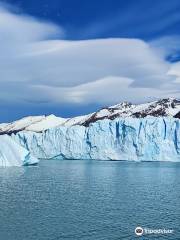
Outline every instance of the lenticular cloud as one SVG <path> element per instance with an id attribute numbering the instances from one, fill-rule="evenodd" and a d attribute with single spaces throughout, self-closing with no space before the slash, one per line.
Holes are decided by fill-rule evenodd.
<path id="1" fill-rule="evenodd" d="M 130 95 L 130 100 L 135 101 L 145 100 L 147 93 L 151 97 L 164 97 L 178 94 L 177 90 L 179 82 L 175 80 L 174 72 L 179 72 L 178 70 L 171 72 L 172 64 L 166 61 L 165 58 L 156 47 L 139 39 L 107 39 L 76 41 L 63 40 L 65 30 L 61 27 L 55 25 L 51 23 L 44 23 L 32 17 L 19 15 L 7 9 L 0 7 L 0 70 L 1 74 L 0 83 L 0 101 L 17 102 L 20 104 L 35 104 L 36 102 L 63 103 L 76 103 L 80 104 L 97 102 L 104 103 L 110 103 L 125 99 Z"/>

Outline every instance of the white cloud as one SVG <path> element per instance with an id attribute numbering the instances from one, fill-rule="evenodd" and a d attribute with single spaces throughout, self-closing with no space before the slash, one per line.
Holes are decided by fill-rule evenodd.
<path id="1" fill-rule="evenodd" d="M 50 99 L 55 103 L 61 102 L 62 103 L 74 103 L 81 104 L 84 102 L 87 104 L 91 103 L 95 103 L 106 104 L 106 105 L 115 103 L 123 101 L 140 102 L 146 101 L 150 101 L 153 99 L 176 96 L 178 95 L 177 90 L 169 88 L 169 86 L 165 86 L 161 89 L 149 87 L 132 87 L 134 80 L 129 78 L 115 77 L 110 76 L 95 81 L 83 84 L 78 85 L 73 87 L 61 87 L 47 86 L 41 85 L 35 86 L 34 91 L 37 91 L 37 97 L 39 92 L 46 93 L 46 97 L 50 100 Z M 41 95 L 42 101 L 45 96 L 43 95 Z"/>
<path id="2" fill-rule="evenodd" d="M 180 83 L 180 62 L 179 62 L 172 64 L 172 65 L 169 71 L 168 70 L 168 75 L 174 76 L 174 82 L 176 83 Z"/>
<path id="3" fill-rule="evenodd" d="M 156 51 L 163 55 L 161 56 L 165 58 L 166 58 L 170 56 L 172 57 L 176 55 L 180 50 L 180 43 L 179 45 L 180 40 L 180 36 L 176 35 L 171 35 L 173 36 L 167 36 L 156 39 L 150 42 L 150 46 L 156 49 Z"/>
<path id="4" fill-rule="evenodd" d="M 34 104 L 36 102 L 67 103 L 98 103 L 106 104 L 125 100 L 138 101 L 142 101 L 150 97 L 161 97 L 175 94 L 178 95 L 177 86 L 174 82 L 176 73 L 170 71 L 172 65 L 164 59 L 164 55 L 160 52 L 158 47 L 137 39 L 108 39 L 77 41 L 58 40 L 58 38 L 63 37 L 63 29 L 51 23 L 44 23 L 34 18 L 15 14 L 1 7 L 0 9 L 0 99 L 4 101 L 25 103 L 30 102 Z M 59 37 L 55 40 L 50 40 L 51 35 L 58 35 Z"/>

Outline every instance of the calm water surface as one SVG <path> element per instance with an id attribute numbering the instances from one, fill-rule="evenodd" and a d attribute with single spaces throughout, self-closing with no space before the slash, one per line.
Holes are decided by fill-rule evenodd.
<path id="1" fill-rule="evenodd" d="M 136 239 L 134 232 L 135 226 L 140 226 L 153 229 L 162 228 L 173 229 L 175 234 L 163 235 L 150 235 L 137 238 L 140 239 L 180 239 L 180 164 L 172 163 L 154 163 L 150 162 L 138 163 L 134 163 L 114 161 L 47 161 L 43 160 L 37 167 L 11 168 L 4 169 L 0 167 L 0 240 L 56 240 L 63 239 L 74 240 L 78 239 L 87 240 L 101 240 Z"/>

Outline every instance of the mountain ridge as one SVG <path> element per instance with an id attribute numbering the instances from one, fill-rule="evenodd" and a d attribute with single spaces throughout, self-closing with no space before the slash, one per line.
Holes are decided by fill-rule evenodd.
<path id="1" fill-rule="evenodd" d="M 66 118 L 58 117 L 52 114 L 47 116 L 44 115 L 40 116 L 29 116 L 13 122 L 9 123 L 4 123 L 0 124 L 0 135 L 7 134 L 11 135 L 11 134 L 19 132 L 25 130 L 25 131 L 40 132 L 44 131 L 51 128 L 62 126 L 66 126 L 68 127 L 76 125 L 81 125 L 87 128 L 90 124 L 100 120 L 107 119 L 113 120 L 117 118 L 125 118 L 129 117 L 138 118 L 143 118 L 151 116 L 154 117 L 169 117 L 180 118 L 180 100 L 173 98 L 163 98 L 165 99 L 160 99 L 156 101 L 140 104 L 133 104 L 128 102 L 124 102 L 108 107 L 104 107 L 97 111 L 89 114 L 70 118 Z"/>

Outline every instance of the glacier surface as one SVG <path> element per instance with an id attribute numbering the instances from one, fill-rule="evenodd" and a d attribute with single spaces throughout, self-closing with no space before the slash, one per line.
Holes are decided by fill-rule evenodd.
<path id="1" fill-rule="evenodd" d="M 36 164 L 38 161 L 38 159 L 32 156 L 28 150 L 24 148 L 19 144 L 14 141 L 10 136 L 6 135 L 1 135 L 0 138 L 0 167 L 19 166 L 25 165 L 29 165 Z"/>
<path id="2" fill-rule="evenodd" d="M 68 126 L 62 126 L 46 130 L 41 133 L 37 133 L 28 131 L 22 131 L 16 134 L 13 134 L 12 137 L 15 141 L 25 148 L 35 157 L 43 159 L 87 159 L 110 160 L 121 160 L 144 161 L 172 161 L 176 162 L 180 161 L 180 120 L 170 117 L 157 117 L 135 118 L 128 117 L 130 118 L 117 118 L 113 120 L 109 120 L 107 119 L 91 123 L 89 127 L 85 127 L 79 125 L 67 127 Z"/>

